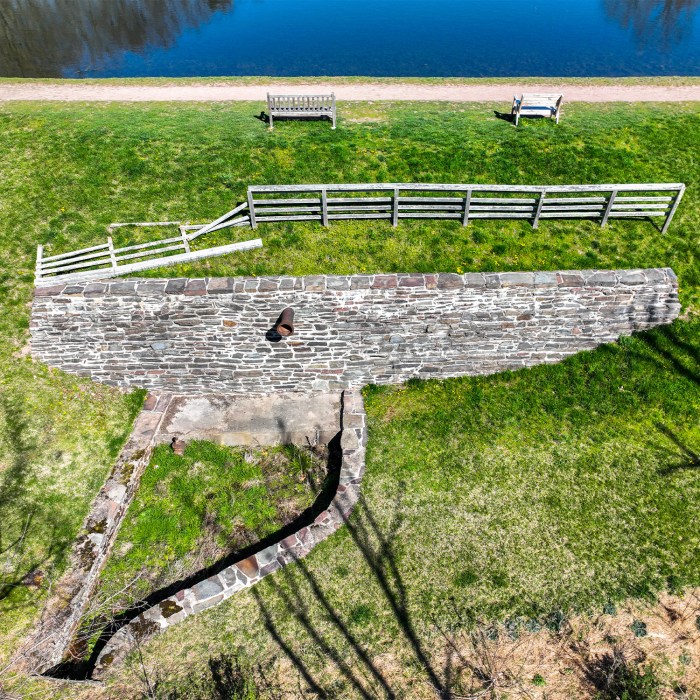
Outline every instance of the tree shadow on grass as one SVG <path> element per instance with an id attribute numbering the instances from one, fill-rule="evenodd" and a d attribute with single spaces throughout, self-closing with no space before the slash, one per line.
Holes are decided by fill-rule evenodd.
<path id="1" fill-rule="evenodd" d="M 374 662 L 369 651 L 351 628 L 351 624 L 333 606 L 316 576 L 303 561 L 299 561 L 293 571 L 287 568 L 269 581 L 272 594 L 301 626 L 316 651 L 333 664 L 339 673 L 359 697 L 392 699 L 401 696 L 402 690 L 394 688 Z M 409 611 L 409 596 L 397 563 L 397 553 L 394 546 L 402 522 L 401 495 L 399 491 L 392 521 L 384 530 L 379 525 L 365 499 L 361 498 L 350 519 L 346 520 L 345 524 L 366 565 L 379 586 L 382 596 L 391 610 L 402 637 L 408 642 L 414 659 L 438 698 L 446 700 L 454 697 L 452 686 L 459 674 L 454 667 L 454 655 L 448 654 L 443 669 L 436 669 L 419 638 Z M 266 629 L 306 682 L 310 691 L 322 698 L 331 698 L 338 691 L 325 686 L 315 675 L 309 664 L 294 648 L 291 641 L 285 640 L 279 627 L 275 624 L 272 608 L 265 600 L 261 589 L 251 591 L 258 605 Z M 303 591 L 299 585 L 299 571 L 308 587 Z M 351 659 L 346 652 L 351 649 Z"/>
<path id="2" fill-rule="evenodd" d="M 49 544 L 44 556 L 39 558 L 32 552 L 28 542 L 33 533 L 33 528 L 41 526 L 36 507 L 27 493 L 34 476 L 32 462 L 38 449 L 35 440 L 30 436 L 28 424 L 21 401 L 6 395 L 0 398 L 0 429 L 5 442 L 9 448 L 9 466 L 0 473 L 0 584 L 0 600 L 5 611 L 22 606 L 21 602 L 9 604 L 7 600 L 18 587 L 26 585 L 40 585 L 43 577 L 40 567 L 51 561 L 69 544 L 59 536 L 57 524 L 51 525 L 45 539 Z"/>
<path id="3" fill-rule="evenodd" d="M 233 551 L 210 566 L 202 569 L 193 574 L 162 587 L 142 599 L 133 602 L 129 607 L 110 619 L 100 618 L 97 629 L 90 629 L 83 637 L 88 638 L 97 638 L 88 658 L 71 658 L 46 671 L 44 675 L 51 677 L 78 680 L 85 680 L 91 677 L 100 654 L 110 639 L 122 628 L 144 611 L 160 603 L 184 588 L 189 588 L 222 571 L 226 568 L 261 551 L 267 547 L 311 524 L 319 514 L 328 508 L 338 488 L 342 455 L 339 432 L 328 444 L 327 475 L 316 501 L 295 520 L 250 546 Z"/>
<path id="4" fill-rule="evenodd" d="M 681 460 L 675 463 L 667 465 L 659 470 L 659 473 L 663 475 L 669 475 L 677 471 L 685 469 L 700 469 L 700 454 L 690 447 L 683 441 L 679 437 L 671 428 L 659 422 L 654 425 L 663 435 L 677 447 L 681 454 Z"/>
<path id="5" fill-rule="evenodd" d="M 667 365 L 670 364 L 674 371 L 697 385 L 700 385 L 700 349 L 683 339 L 674 325 L 670 325 L 657 328 L 652 331 L 642 333 L 637 336 L 652 352 L 648 354 L 635 353 L 638 358 L 654 364 L 661 369 L 667 370 Z"/>

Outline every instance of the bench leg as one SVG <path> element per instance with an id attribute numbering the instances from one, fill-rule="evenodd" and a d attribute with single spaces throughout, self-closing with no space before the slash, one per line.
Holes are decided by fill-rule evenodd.
<path id="1" fill-rule="evenodd" d="M 332 116 L 332 129 L 336 129 L 336 113 L 337 112 L 333 111 Z"/>
<path id="2" fill-rule="evenodd" d="M 274 127 L 273 122 L 273 116 L 271 112 L 269 115 L 269 130 L 273 130 Z"/>

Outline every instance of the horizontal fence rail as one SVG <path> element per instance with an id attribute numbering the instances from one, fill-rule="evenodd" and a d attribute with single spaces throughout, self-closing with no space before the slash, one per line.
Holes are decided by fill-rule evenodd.
<path id="1" fill-rule="evenodd" d="M 266 222 L 305 221 L 318 222 L 325 226 L 336 220 L 386 220 L 396 227 L 401 219 L 439 219 L 459 221 L 464 226 L 477 219 L 521 219 L 530 221 L 535 229 L 543 219 L 598 219 L 603 227 L 612 219 L 663 219 L 661 233 L 666 232 L 683 196 L 685 185 L 681 183 L 525 186 L 515 185 L 381 183 L 377 184 L 335 184 L 264 186 L 249 186 L 246 201 L 212 222 L 204 225 L 184 225 L 171 221 L 109 224 L 108 231 L 126 226 L 178 226 L 180 236 L 115 248 L 110 235 L 106 243 L 66 253 L 45 256 L 43 246 L 38 247 L 35 275 L 37 285 L 63 281 L 105 278 L 261 247 L 261 239 L 193 251 L 189 248 L 191 241 L 205 234 L 231 227 L 255 227 Z"/>
<path id="2" fill-rule="evenodd" d="M 43 246 L 38 246 L 35 276 L 35 282 L 38 286 L 66 281 L 85 281 L 93 279 L 103 279 L 152 269 L 166 265 L 180 264 L 262 247 L 262 240 L 256 239 L 194 251 L 190 250 L 189 246 L 183 238 L 174 238 L 119 248 L 114 248 L 110 237 L 107 244 L 60 255 L 43 257 Z"/>
<path id="3" fill-rule="evenodd" d="M 542 219 L 600 219 L 603 226 L 611 219 L 664 218 L 662 233 L 666 232 L 685 190 L 684 184 L 630 184 L 529 186 L 462 184 L 424 184 L 393 183 L 379 184 L 252 186 L 248 190 L 248 207 L 251 226 L 255 228 L 259 223 L 285 221 L 316 221 L 325 225 L 334 220 L 363 219 L 384 219 L 396 226 L 400 219 L 446 219 L 457 220 L 466 226 L 474 219 L 526 219 L 536 228 Z"/>

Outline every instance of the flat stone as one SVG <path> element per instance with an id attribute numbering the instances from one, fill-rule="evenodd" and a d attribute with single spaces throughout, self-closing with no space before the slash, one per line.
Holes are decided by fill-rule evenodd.
<path id="1" fill-rule="evenodd" d="M 165 290 L 166 294 L 183 294 L 187 284 L 187 279 L 181 278 L 179 279 L 172 279 L 168 280 Z"/>
<path id="2" fill-rule="evenodd" d="M 164 293 L 167 282 L 150 281 L 148 282 L 139 282 L 137 286 L 137 291 L 139 295 L 161 295 Z"/>
<path id="3" fill-rule="evenodd" d="M 62 293 L 66 286 L 65 284 L 55 284 L 57 285 L 45 286 L 41 286 L 35 287 L 34 292 L 34 297 L 44 297 L 60 295 Z"/>
<path id="4" fill-rule="evenodd" d="M 234 278 L 210 278 L 207 282 L 207 290 L 209 294 L 224 294 L 233 293 L 234 287 Z"/>
<path id="5" fill-rule="evenodd" d="M 397 287 L 398 283 L 397 276 L 395 275 L 375 275 L 372 281 L 371 288 L 376 289 L 386 289 L 393 288 Z"/>
<path id="6" fill-rule="evenodd" d="M 198 601 L 206 599 L 223 592 L 223 587 L 218 577 L 212 577 L 199 583 L 192 587 L 192 590 L 195 596 Z"/>
<path id="7" fill-rule="evenodd" d="M 137 295 L 136 288 L 137 285 L 135 281 L 121 281 L 119 282 L 112 282 L 109 286 L 109 295 L 126 296 Z"/>
<path id="8" fill-rule="evenodd" d="M 254 555 L 239 562 L 235 565 L 248 579 L 252 579 L 256 577 L 258 573 L 259 569 L 257 561 Z"/>
<path id="9" fill-rule="evenodd" d="M 90 283 L 85 286 L 83 290 L 83 296 L 90 298 L 91 297 L 103 296 L 108 290 L 108 285 L 105 283 Z"/>
<path id="10" fill-rule="evenodd" d="M 524 286 L 532 286 L 534 283 L 534 273 L 528 272 L 506 272 L 500 274 L 501 287 Z"/>
<path id="11" fill-rule="evenodd" d="M 410 274 L 406 275 L 400 274 L 398 277 L 398 287 L 424 287 L 424 279 L 422 274 Z"/>
<path id="12" fill-rule="evenodd" d="M 467 273 L 463 275 L 463 281 L 465 287 L 474 288 L 485 287 L 485 279 L 483 274 L 479 273 Z"/>
<path id="13" fill-rule="evenodd" d="M 462 276 L 454 273 L 440 273 L 438 276 L 437 285 L 438 289 L 442 289 L 459 288 L 464 287 L 464 280 Z"/>
<path id="14" fill-rule="evenodd" d="M 350 289 L 350 279 L 346 276 L 331 276 L 326 279 L 326 288 L 329 290 L 346 290 Z"/>
<path id="15" fill-rule="evenodd" d="M 204 279 L 190 279 L 187 283 L 185 287 L 184 294 L 187 296 L 198 296 L 205 295 L 207 291 L 206 280 Z"/>
<path id="16" fill-rule="evenodd" d="M 255 557 L 257 561 L 260 568 L 268 564 L 276 559 L 279 550 L 277 543 L 264 549 L 256 554 Z"/>
<path id="17" fill-rule="evenodd" d="M 534 285 L 541 287 L 555 287 L 558 285 L 557 274 L 556 272 L 535 272 L 534 277 Z"/>
<path id="18" fill-rule="evenodd" d="M 585 282 L 587 286 L 612 286 L 618 284 L 618 277 L 616 272 L 612 271 L 598 271 L 587 277 Z"/>
<path id="19" fill-rule="evenodd" d="M 199 602 L 192 606 L 192 609 L 194 613 L 200 612 L 214 606 L 221 602 L 224 598 L 223 594 L 208 599 L 202 602 Z"/>
<path id="20" fill-rule="evenodd" d="M 582 274 L 573 272 L 562 272 L 557 274 L 558 285 L 564 287 L 580 287 L 584 286 L 584 279 Z"/>
<path id="21" fill-rule="evenodd" d="M 619 283 L 626 285 L 632 285 L 634 286 L 648 283 L 645 275 L 640 271 L 622 271 L 619 273 Z"/>
<path id="22" fill-rule="evenodd" d="M 308 276 L 303 278 L 304 282 L 304 291 L 325 291 L 326 285 L 325 276 Z"/>

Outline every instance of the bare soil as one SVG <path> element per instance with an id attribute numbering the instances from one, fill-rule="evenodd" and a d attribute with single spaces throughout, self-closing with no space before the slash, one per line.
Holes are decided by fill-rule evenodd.
<path id="1" fill-rule="evenodd" d="M 485 102 L 510 102 L 515 94 L 526 92 L 563 93 L 567 102 L 677 102 L 700 101 L 700 85 L 675 85 L 621 84 L 617 85 L 525 84 L 511 83 L 460 84 L 368 83 L 337 84 L 330 81 L 326 83 L 309 83 L 229 84 L 203 83 L 162 85 L 73 83 L 18 83 L 0 84 L 0 101 L 108 101 L 131 102 L 172 101 L 202 102 L 257 101 L 264 100 L 267 92 L 294 94 L 335 92 L 339 101 L 410 101 Z"/>

